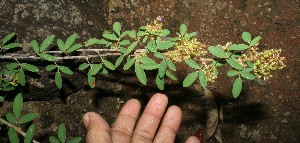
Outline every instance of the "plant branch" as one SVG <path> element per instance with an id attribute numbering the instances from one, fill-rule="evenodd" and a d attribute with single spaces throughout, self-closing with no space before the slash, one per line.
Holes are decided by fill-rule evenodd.
<path id="1" fill-rule="evenodd" d="M 8 127 L 12 127 L 13 128 L 24 137 L 26 136 L 26 133 L 19 128 L 11 124 L 2 118 L 0 116 L 0 122 L 1 122 L 8 126 Z M 40 143 L 38 141 L 34 140 L 31 141 L 34 143 Z"/>

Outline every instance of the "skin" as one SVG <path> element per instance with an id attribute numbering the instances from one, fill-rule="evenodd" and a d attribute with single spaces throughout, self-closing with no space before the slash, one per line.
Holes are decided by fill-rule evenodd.
<path id="1" fill-rule="evenodd" d="M 175 140 L 177 130 L 178 131 L 181 121 L 182 117 L 182 113 L 181 109 L 177 106 L 171 106 L 167 109 L 168 100 L 167 96 L 163 94 L 157 93 L 151 97 L 146 107 L 137 124 L 136 123 L 141 107 L 140 103 L 137 99 L 132 99 L 126 102 L 120 112 L 117 118 L 111 128 L 103 118 L 99 114 L 92 112 L 86 113 L 83 117 L 83 122 L 87 130 L 86 143 L 131 143 L 129 142 L 137 143 L 173 143 Z M 186 143 L 200 143 L 197 137 L 192 136 L 187 139 Z"/>

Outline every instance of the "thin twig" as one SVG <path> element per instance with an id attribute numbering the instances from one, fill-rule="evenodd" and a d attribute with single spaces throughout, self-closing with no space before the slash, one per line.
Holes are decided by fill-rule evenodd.
<path id="1" fill-rule="evenodd" d="M 13 125 L 8 122 L 2 118 L 0 116 L 0 122 L 1 122 L 8 126 L 8 127 L 12 127 L 13 128 L 24 137 L 26 136 L 26 133 L 20 129 L 20 128 Z M 39 142 L 33 139 L 32 142 L 35 143 L 39 143 Z"/>

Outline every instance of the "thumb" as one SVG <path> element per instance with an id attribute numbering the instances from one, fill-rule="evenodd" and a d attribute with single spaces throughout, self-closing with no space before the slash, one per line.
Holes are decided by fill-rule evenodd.
<path id="1" fill-rule="evenodd" d="M 99 115 L 97 113 L 91 112 L 87 112 L 83 117 L 83 122 L 87 130 L 86 141 L 86 143 L 96 143 L 103 142 L 108 143 L 112 142 L 110 132 L 110 128 L 106 121 Z"/>

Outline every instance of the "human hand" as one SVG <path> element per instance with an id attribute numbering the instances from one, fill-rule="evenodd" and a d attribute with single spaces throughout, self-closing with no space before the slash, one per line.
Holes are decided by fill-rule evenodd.
<path id="1" fill-rule="evenodd" d="M 136 126 L 135 125 L 137 119 L 140 111 L 141 106 L 139 100 L 133 99 L 127 101 L 121 110 L 117 118 L 111 128 L 103 118 L 96 113 L 92 112 L 86 113 L 83 117 L 83 122 L 87 130 L 86 143 L 120 143 L 139 142 L 146 143 L 150 142 L 161 143 L 172 143 L 175 141 L 176 133 L 178 130 L 182 117 L 182 113 L 181 109 L 177 106 L 170 106 L 167 111 L 164 117 L 159 128 L 159 124 L 163 116 L 167 106 L 168 102 L 167 96 L 163 94 L 158 93 L 153 95 L 147 105 L 143 113 Z M 199 143 L 198 137 L 192 136 L 187 139 L 186 143 Z"/>

